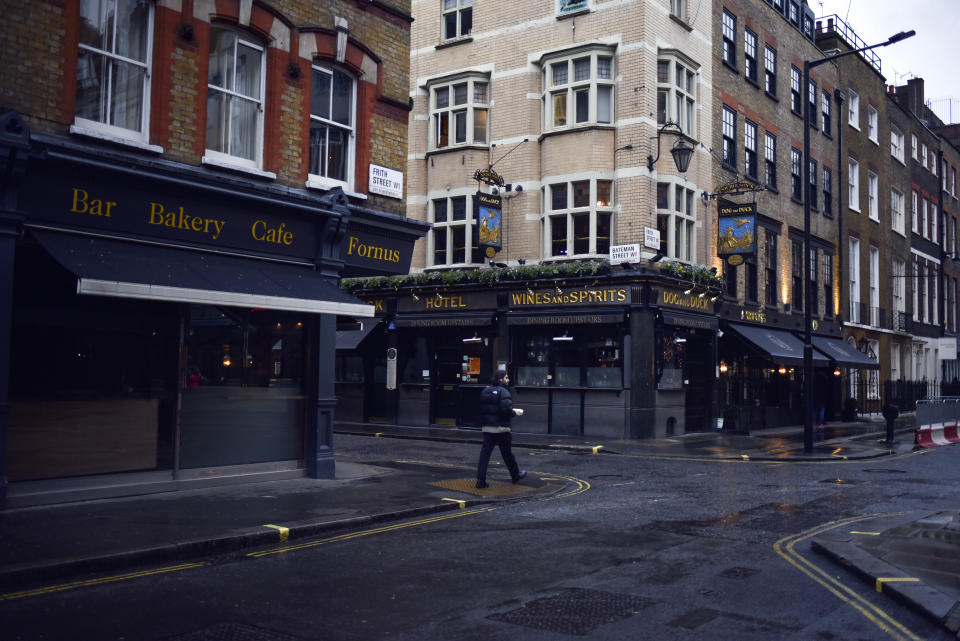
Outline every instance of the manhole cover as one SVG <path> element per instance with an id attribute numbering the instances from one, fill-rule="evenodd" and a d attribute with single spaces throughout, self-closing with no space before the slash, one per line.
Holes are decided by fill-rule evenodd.
<path id="1" fill-rule="evenodd" d="M 169 637 L 167 641 L 299 641 L 298 638 L 284 633 L 239 623 L 228 622 L 216 624 L 205 628 L 173 637 Z"/>
<path id="2" fill-rule="evenodd" d="M 745 578 L 759 573 L 761 570 L 742 567 L 734 567 L 723 571 L 720 575 L 725 578 Z"/>
<path id="3" fill-rule="evenodd" d="M 522 607 L 509 612 L 489 615 L 489 619 L 536 629 L 565 634 L 586 635 L 598 626 L 627 618 L 656 603 L 650 599 L 624 594 L 577 588 L 569 588 L 554 596 L 533 600 Z"/>

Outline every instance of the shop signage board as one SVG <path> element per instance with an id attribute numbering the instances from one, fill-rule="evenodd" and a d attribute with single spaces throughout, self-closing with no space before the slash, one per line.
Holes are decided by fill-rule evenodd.
<path id="1" fill-rule="evenodd" d="M 651 249 L 659 250 L 661 246 L 661 237 L 659 229 L 646 227 L 644 229 L 644 246 Z"/>
<path id="2" fill-rule="evenodd" d="M 718 207 L 718 233 L 717 256 L 725 258 L 738 255 L 741 259 L 756 253 L 756 203 L 750 203 L 746 204 L 722 203 Z M 731 260 L 731 264 L 737 264 Z"/>
<path id="3" fill-rule="evenodd" d="M 403 172 L 376 165 L 371 163 L 369 167 L 369 192 L 397 199 L 402 199 L 403 193 Z"/>
<path id="4" fill-rule="evenodd" d="M 346 266 L 364 268 L 380 273 L 404 274 L 408 273 L 415 240 L 405 238 L 395 234 L 391 235 L 386 231 L 351 221 L 347 224 L 347 232 L 341 242 L 340 254 Z"/>
<path id="5" fill-rule="evenodd" d="M 707 314 L 714 314 L 714 303 L 711 302 L 708 295 L 700 296 L 699 293 L 693 292 L 689 294 L 685 294 L 683 290 L 668 288 L 654 290 L 654 295 L 658 306 L 662 307 L 685 310 Z"/>
<path id="6" fill-rule="evenodd" d="M 623 305 L 631 303 L 631 289 L 627 287 L 581 287 L 565 289 L 559 288 L 537 290 L 527 289 L 512 291 L 509 295 L 509 307 L 514 308 L 534 308 L 552 306 L 570 307 L 604 305 Z"/>
<path id="7" fill-rule="evenodd" d="M 497 307 L 496 293 L 491 291 L 480 292 L 420 294 L 415 298 L 411 296 L 399 298 L 397 302 L 397 311 L 401 313 L 440 313 L 493 310 Z"/>

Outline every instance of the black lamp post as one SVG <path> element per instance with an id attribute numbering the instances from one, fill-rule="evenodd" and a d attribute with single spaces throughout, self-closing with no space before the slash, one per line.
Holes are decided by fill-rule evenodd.
<path id="1" fill-rule="evenodd" d="M 678 171 L 683 174 L 687 172 L 695 148 L 686 141 L 685 135 L 679 125 L 675 122 L 669 121 L 662 126 L 658 131 L 657 136 L 657 156 L 655 159 L 652 155 L 648 155 L 648 171 L 652 172 L 655 164 L 659 159 L 660 155 L 660 138 L 665 129 L 671 128 L 675 130 L 679 137 L 671 150 L 671 154 Z"/>
<path id="2" fill-rule="evenodd" d="M 810 258 L 811 244 L 810 226 L 811 222 L 810 185 L 810 124 L 812 120 L 811 105 L 808 95 L 804 95 L 803 141 L 804 183 L 804 263 L 805 277 L 804 316 L 803 375 L 804 451 L 809 454 L 813 449 L 813 376 L 811 330 L 812 318 L 812 304 L 815 280 L 810 276 L 811 256 Z M 805 60 L 803 64 L 803 92 L 809 93 L 810 69 L 845 56 L 890 45 L 915 35 L 915 30 L 895 34 L 882 43 L 846 51 L 812 61 Z M 842 126 L 842 116 L 838 121 L 838 126 Z"/>

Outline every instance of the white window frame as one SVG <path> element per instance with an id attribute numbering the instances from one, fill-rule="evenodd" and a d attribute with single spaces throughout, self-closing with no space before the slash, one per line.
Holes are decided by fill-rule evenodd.
<path id="1" fill-rule="evenodd" d="M 79 42 L 77 88 L 84 82 L 79 76 L 82 71 L 84 53 L 105 58 L 110 62 L 133 66 L 141 70 L 144 74 L 141 101 L 140 123 L 138 129 L 132 129 L 82 117 L 75 114 L 74 121 L 70 129 L 72 133 L 105 139 L 120 143 L 148 149 L 152 151 L 162 152 L 162 147 L 149 144 L 154 24 L 154 3 L 147 3 L 148 13 L 143 35 L 146 40 L 144 50 L 145 60 L 141 61 L 123 56 L 115 52 L 117 40 L 116 29 L 124 27 L 114 20 L 112 24 L 114 32 L 110 38 L 114 50 L 108 50 Z M 111 106 L 103 104 L 112 98 L 113 64 L 105 80 L 107 88 L 101 88 L 100 95 L 101 110 L 106 109 L 108 113 Z M 109 0 L 112 4 L 113 14 L 116 15 L 117 0 Z M 102 4 L 98 3 L 102 11 L 107 9 L 108 0 L 104 0 Z M 102 14 L 99 18 L 101 24 L 106 20 Z M 96 78 L 90 77 L 90 82 L 97 82 Z"/>
<path id="2" fill-rule="evenodd" d="M 260 96 L 248 96 L 208 83 L 208 95 L 212 92 L 220 92 L 230 96 L 253 102 L 257 107 L 257 115 L 254 135 L 255 139 L 254 159 L 250 159 L 217 150 L 211 149 L 205 136 L 205 150 L 202 162 L 222 166 L 253 170 L 259 172 L 262 167 L 264 140 L 264 118 L 266 94 L 266 81 L 267 51 L 265 46 L 249 38 L 241 31 L 222 25 L 215 25 L 210 31 L 219 30 L 231 33 L 235 36 L 234 52 L 235 58 L 237 48 L 241 45 L 261 52 L 259 75 Z M 207 118 L 209 121 L 210 115 L 208 108 Z"/>
<path id="3" fill-rule="evenodd" d="M 658 61 L 658 124 L 662 125 L 660 113 L 660 96 L 665 93 L 665 120 L 677 123 L 685 135 L 696 138 L 697 126 L 697 92 L 699 80 L 699 65 L 677 51 L 661 51 Z M 667 71 L 667 81 L 663 81 L 659 73 L 659 65 L 668 64 Z M 678 83 L 678 74 L 683 84 Z"/>
<path id="4" fill-rule="evenodd" d="M 919 199 L 919 194 L 917 190 L 912 190 L 911 195 L 912 233 L 919 233 Z"/>
<path id="5" fill-rule="evenodd" d="M 472 259 L 472 250 L 477 241 L 474 237 L 476 232 L 473 190 L 459 189 L 428 196 L 428 222 L 434 224 L 427 235 L 426 260 L 427 268 L 447 268 L 482 264 L 482 262 L 474 263 Z M 446 257 L 444 264 L 435 264 L 436 234 L 444 233 Z M 464 262 L 453 262 L 454 246 L 455 235 L 462 233 L 464 240 Z M 453 207 L 454 201 L 462 198 L 465 202 L 464 218 L 460 220 L 453 220 Z M 443 221 L 436 221 L 436 202 L 441 200 L 446 202 L 446 215 Z"/>
<path id="6" fill-rule="evenodd" d="M 327 118 L 314 114 L 311 104 L 310 124 L 316 123 L 347 132 L 347 139 L 345 180 L 330 177 L 325 175 L 312 173 L 310 165 L 310 153 L 307 157 L 308 175 L 307 183 L 309 187 L 328 189 L 339 186 L 348 192 L 353 192 L 355 180 L 356 145 L 357 99 L 357 78 L 352 74 L 340 68 L 317 62 L 312 65 L 311 83 L 316 74 L 333 77 L 336 72 L 342 74 L 350 79 L 352 83 L 350 101 L 350 123 L 346 124 Z"/>
<path id="7" fill-rule="evenodd" d="M 915 133 L 911 133 L 911 155 L 914 160 L 918 160 L 918 138 Z"/>
<path id="8" fill-rule="evenodd" d="M 877 327 L 880 325 L 879 311 L 880 300 L 879 302 L 879 273 L 879 249 L 872 245 L 869 248 L 869 269 L 870 321 L 870 326 Z"/>
<path id="9" fill-rule="evenodd" d="M 850 323 L 860 323 L 860 258 L 859 254 L 860 246 L 860 240 L 850 236 L 849 241 L 849 312 Z"/>
<path id="10" fill-rule="evenodd" d="M 670 14 L 686 22 L 686 6 L 687 0 L 670 0 Z"/>
<path id="11" fill-rule="evenodd" d="M 614 234 L 613 198 L 614 182 L 613 176 L 604 174 L 590 177 L 582 177 L 552 180 L 547 181 L 542 190 L 542 207 L 543 215 L 541 256 L 546 260 L 569 259 L 579 259 L 591 257 L 608 257 Z M 575 253 L 576 245 L 576 217 L 589 216 L 588 229 L 589 236 L 587 252 Z M 553 225 L 565 225 L 566 245 L 566 254 L 553 254 Z M 598 250 L 598 222 L 602 215 L 607 215 L 608 227 L 607 248 L 605 252 Z M 575 207 L 576 185 L 589 182 L 587 204 Z M 553 189 L 565 189 L 566 207 L 553 209 Z M 609 193 L 606 201 L 599 200 L 599 183 L 605 184 Z"/>
<path id="12" fill-rule="evenodd" d="M 859 131 L 860 129 L 859 114 L 859 95 L 852 89 L 848 89 L 848 124 L 855 129 Z"/>
<path id="13" fill-rule="evenodd" d="M 441 33 L 441 37 L 444 42 L 450 42 L 469 37 L 472 32 L 473 19 L 472 10 L 472 6 L 475 0 L 443 0 L 441 7 L 441 18 L 440 23 Z M 447 36 L 446 31 L 447 15 L 455 14 L 456 20 L 456 25 L 455 34 L 451 36 Z M 470 13 L 470 27 L 464 34 L 463 19 L 465 13 Z"/>
<path id="14" fill-rule="evenodd" d="M 613 126 L 615 121 L 615 94 L 616 62 L 613 49 L 605 46 L 597 46 L 569 51 L 541 58 L 543 131 L 564 131 L 590 126 Z M 590 77 L 576 80 L 577 62 L 588 61 Z M 587 117 L 578 122 L 578 97 L 587 95 Z M 562 103 L 565 109 L 565 122 L 557 123 L 557 105 Z M 606 114 L 601 118 L 600 110 L 602 94 L 607 96 Z M 605 61 L 607 78 L 600 78 L 601 60 Z M 557 70 L 565 68 L 566 77 L 557 75 Z"/>
<path id="15" fill-rule="evenodd" d="M 906 294 L 906 263 L 902 260 L 898 259 L 894 259 L 892 263 L 892 273 L 893 277 L 892 290 L 892 311 L 894 315 L 894 325 L 893 329 L 896 331 L 902 331 L 903 327 L 900 327 L 898 314 L 905 312 Z"/>
<path id="16" fill-rule="evenodd" d="M 901 190 L 895 187 L 891 187 L 891 203 L 890 207 L 891 215 L 891 229 L 901 235 L 905 235 L 904 222 L 904 196 Z"/>
<path id="17" fill-rule="evenodd" d="M 925 142 L 921 144 L 921 164 L 924 169 L 928 168 L 928 146 Z"/>
<path id="18" fill-rule="evenodd" d="M 879 202 L 878 198 L 879 192 L 879 180 L 877 174 L 871 171 L 868 171 L 868 215 L 870 219 L 879 222 Z"/>
<path id="19" fill-rule="evenodd" d="M 776 97 L 777 92 L 777 72 L 776 68 L 777 62 L 777 50 L 768 44 L 765 44 L 764 55 L 764 90 L 770 96 Z"/>
<path id="20" fill-rule="evenodd" d="M 489 117 L 491 84 L 488 73 L 459 74 L 454 78 L 445 78 L 432 81 L 426 87 L 429 98 L 429 149 L 434 151 L 474 145 L 488 146 L 489 142 Z M 485 113 L 486 123 L 483 127 L 482 141 L 477 135 L 477 117 L 480 112 Z M 457 124 L 461 119 L 464 124 L 464 138 L 461 142 L 456 139 Z M 441 146 L 441 128 L 445 121 L 447 128 L 447 143 Z M 463 102 L 457 102 L 457 90 L 462 87 L 464 92 Z M 478 89 L 481 85 L 485 88 L 482 91 L 482 99 L 478 101 Z M 446 95 L 446 102 L 440 97 Z"/>
<path id="21" fill-rule="evenodd" d="M 821 128 L 824 133 L 831 136 L 832 122 L 832 109 L 830 95 L 826 89 L 821 89 Z"/>
<path id="22" fill-rule="evenodd" d="M 891 155 L 899 161 L 899 162 L 904 163 L 904 135 L 896 128 L 891 125 Z"/>
<path id="23" fill-rule="evenodd" d="M 859 170 L 859 162 L 851 157 L 848 160 L 848 208 L 854 211 L 860 212 Z"/>
<path id="24" fill-rule="evenodd" d="M 878 145 L 879 145 L 878 130 L 878 111 L 872 106 L 867 104 L 867 117 L 868 115 L 867 129 L 868 139 Z"/>
<path id="25" fill-rule="evenodd" d="M 662 184 L 667 186 L 667 208 L 661 208 L 657 202 L 658 229 L 661 228 L 660 220 L 665 219 L 666 239 L 661 230 L 661 246 L 666 248 L 665 256 L 681 262 L 694 262 L 696 258 L 697 199 L 695 190 L 688 184 L 669 176 L 663 176 L 658 182 L 658 190 Z M 679 226 L 681 227 L 679 237 L 677 231 Z"/>
<path id="26" fill-rule="evenodd" d="M 592 0 L 557 0 L 556 5 L 557 16 L 563 16 L 581 12 L 592 10 Z"/>
<path id="27" fill-rule="evenodd" d="M 724 7 L 721 17 L 721 60 L 726 64 L 732 67 L 736 68 L 736 54 L 737 46 L 736 41 L 737 17 Z"/>
<path id="28" fill-rule="evenodd" d="M 934 244 L 939 244 L 939 235 L 938 230 L 939 216 L 938 205 L 933 201 L 930 202 L 930 214 L 931 234 L 929 238 Z"/>
<path id="29" fill-rule="evenodd" d="M 911 279 L 913 282 L 912 290 L 913 306 L 913 321 L 919 321 L 920 317 L 919 283 L 920 273 L 920 267 L 918 262 L 915 260 L 910 263 Z"/>

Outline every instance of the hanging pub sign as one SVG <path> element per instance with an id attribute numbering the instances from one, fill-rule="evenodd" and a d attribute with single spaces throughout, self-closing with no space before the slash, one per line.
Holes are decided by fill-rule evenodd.
<path id="1" fill-rule="evenodd" d="M 727 258 L 728 263 L 735 265 L 741 264 L 745 257 L 756 254 L 756 203 L 750 203 L 746 204 L 722 203 L 718 205 L 718 235 L 717 256 L 723 258 Z"/>
<path id="2" fill-rule="evenodd" d="M 502 201 L 500 196 L 478 192 L 475 197 L 475 209 L 478 213 L 477 220 L 477 247 L 484 248 L 486 257 L 491 258 L 502 248 Z"/>
<path id="3" fill-rule="evenodd" d="M 504 186 L 504 182 L 503 177 L 498 174 L 491 168 L 479 169 L 475 171 L 474 180 L 491 186 L 502 187 Z"/>

